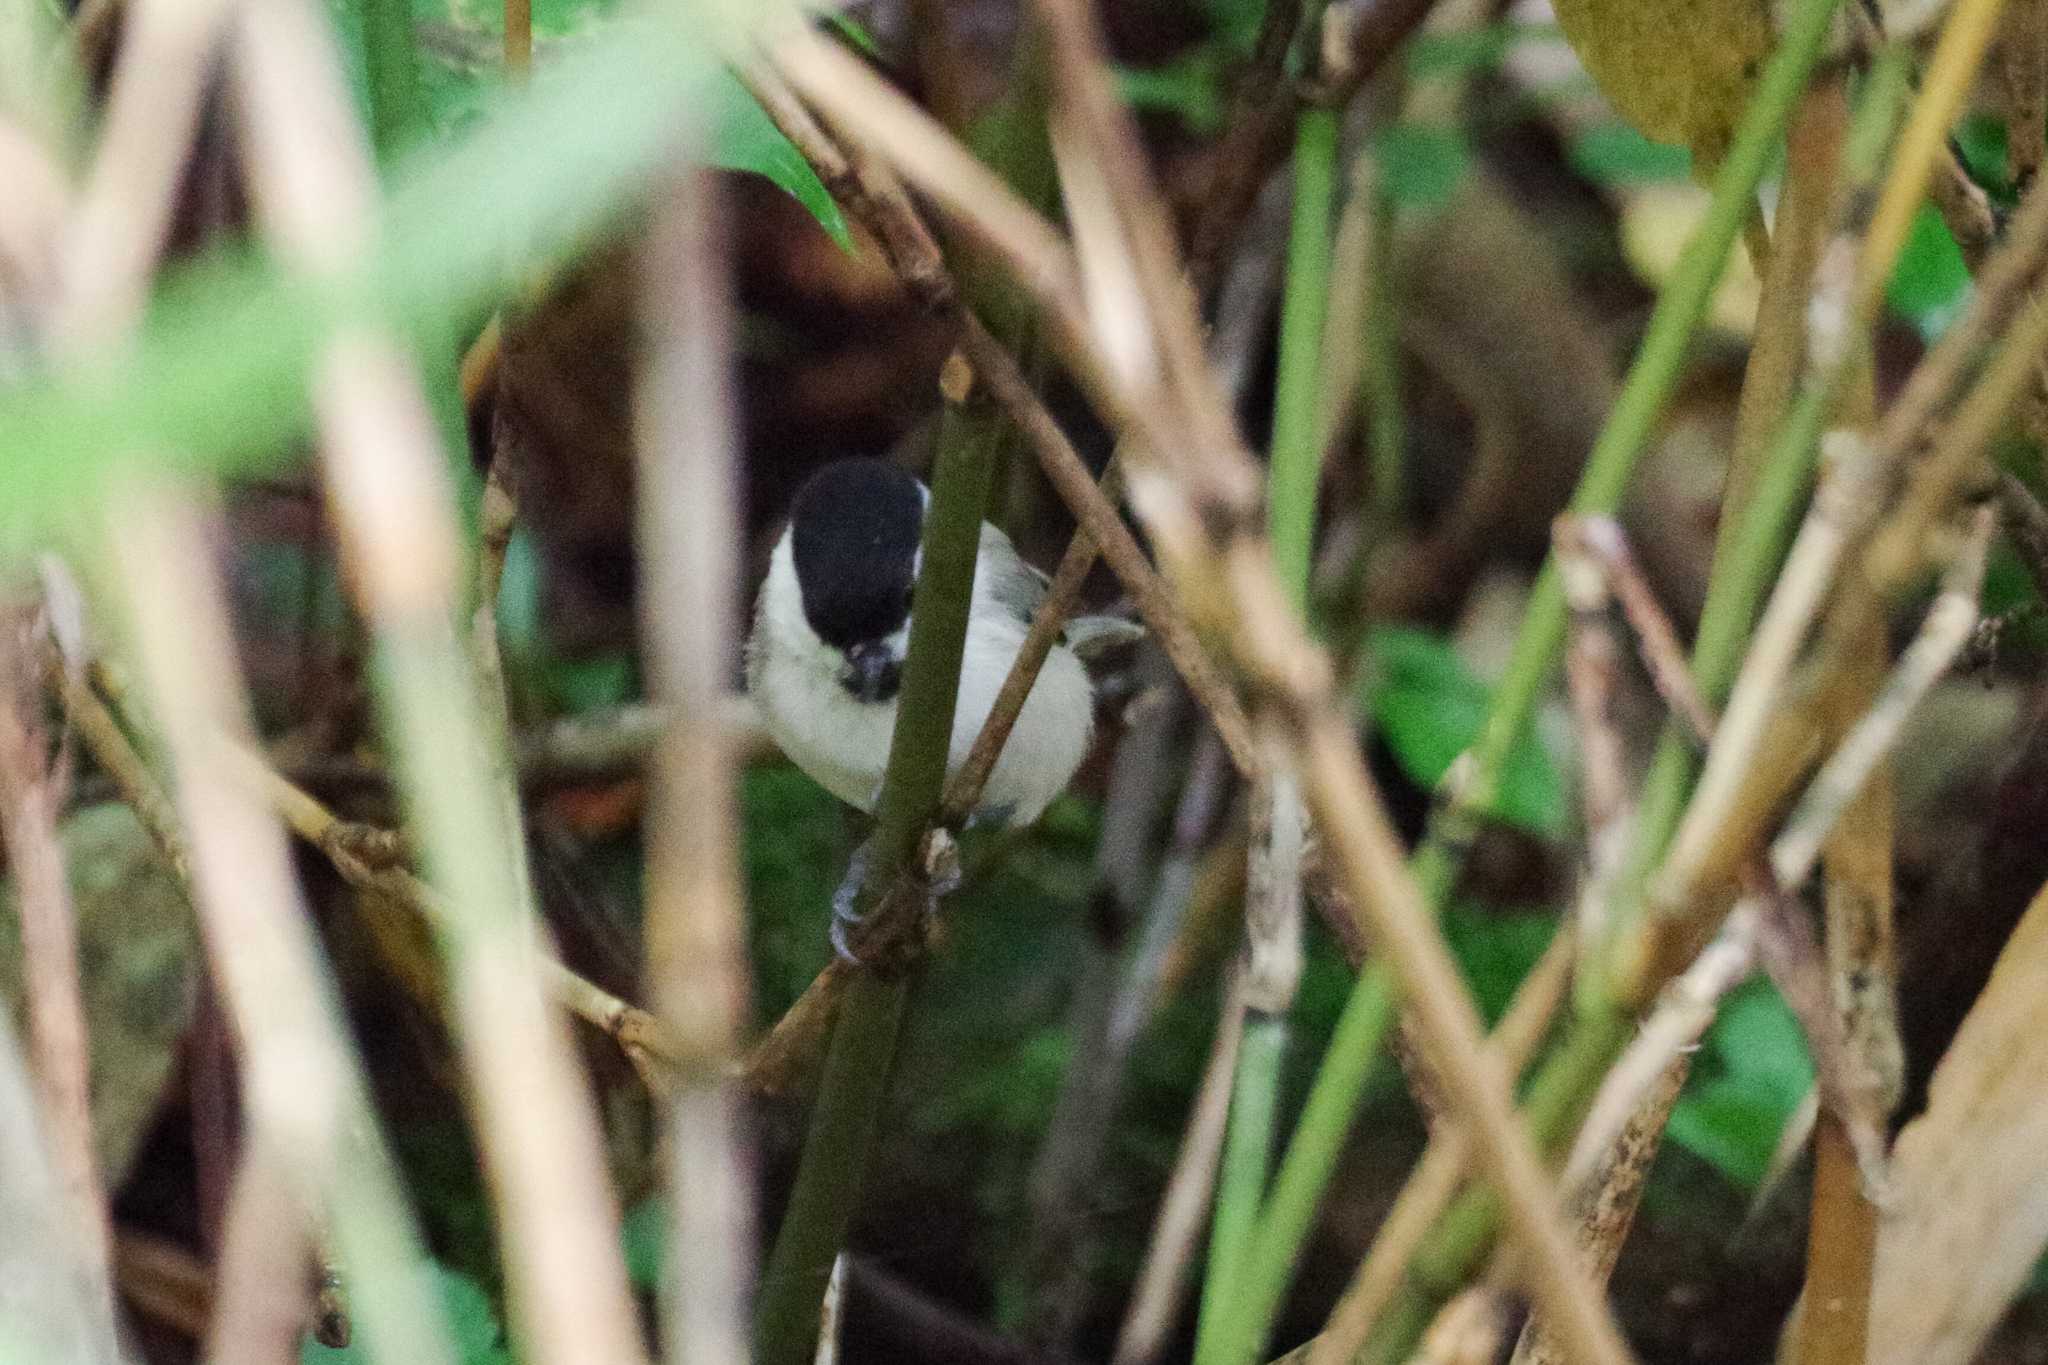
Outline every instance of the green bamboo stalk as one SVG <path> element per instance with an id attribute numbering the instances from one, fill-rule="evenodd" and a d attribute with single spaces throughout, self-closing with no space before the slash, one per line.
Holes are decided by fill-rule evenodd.
<path id="1" fill-rule="evenodd" d="M 1603 515 L 1614 510 L 1682 372 L 1693 333 L 1709 305 L 1735 240 L 1754 208 L 1756 189 L 1826 38 L 1837 0 L 1802 0 L 1767 66 L 1714 184 L 1709 209 L 1660 296 L 1645 339 L 1570 504 L 1574 513 Z M 1361 1092 L 1394 1019 L 1395 995 L 1388 970 L 1375 962 L 1361 972 L 1309 1094 L 1302 1119 L 1285 1152 L 1237 1289 L 1267 1324 L 1278 1307 L 1347 1133 Z M 1547 562 L 1535 586 L 1507 669 L 1458 785 L 1411 861 L 1415 877 L 1432 907 L 1443 909 L 1480 819 L 1493 805 L 1506 759 L 1526 729 L 1535 704 L 1552 679 L 1563 641 L 1566 612 L 1555 564 Z"/>
<path id="2" fill-rule="evenodd" d="M 1269 467 L 1269 528 L 1276 568 L 1299 609 L 1306 615 L 1318 493 L 1324 454 L 1318 438 L 1320 361 L 1329 297 L 1339 126 L 1337 111 L 1314 106 L 1301 112 L 1293 154 L 1293 199 Z"/>
<path id="3" fill-rule="evenodd" d="M 922 543 L 923 567 L 914 593 L 911 633 L 898 710 L 861 901 L 871 908 L 912 856 L 919 840 L 939 814 L 981 528 L 992 483 L 1000 430 L 982 411 L 954 407 L 944 420 Z M 896 1048 L 910 981 L 859 973 L 841 1005 L 794 1188 L 760 1285 L 755 1318 L 755 1353 L 759 1365 L 809 1365 L 816 1351 L 822 1293 L 859 1201 L 862 1182 Z"/>
<path id="4" fill-rule="evenodd" d="M 1376 536 L 1384 536 L 1399 524 L 1404 501 L 1406 429 L 1402 400 L 1399 313 L 1394 269 L 1395 249 L 1395 213 L 1381 173 L 1369 176 L 1371 201 L 1367 250 L 1367 286 L 1360 393 L 1368 415 L 1367 440 L 1370 480 L 1369 529 Z"/>
<path id="5" fill-rule="evenodd" d="M 1257 1340 L 1246 1341 L 1249 1324 L 1240 1310 L 1241 1296 L 1233 1293 L 1266 1188 L 1277 1113 L 1277 1092 L 1289 1033 L 1286 1018 L 1261 1011 L 1248 1014 L 1238 1057 L 1199 1318 L 1195 1365 L 1249 1359 Z"/>
<path id="6" fill-rule="evenodd" d="M 1298 119 L 1292 164 L 1293 193 L 1268 483 L 1269 529 L 1278 573 L 1296 608 L 1306 619 L 1323 457 L 1320 427 L 1321 352 L 1328 311 L 1340 126 L 1335 109 L 1310 106 Z M 1233 1082 L 1233 1096 L 1199 1316 L 1196 1365 L 1240 1365 L 1256 1353 L 1266 1324 L 1246 1313 L 1238 1274 L 1254 1233 L 1271 1166 L 1280 1078 L 1289 1030 L 1285 1016 L 1258 1009 L 1248 1017 Z M 1321 6 L 1308 5 L 1304 27 L 1313 33 Z"/>

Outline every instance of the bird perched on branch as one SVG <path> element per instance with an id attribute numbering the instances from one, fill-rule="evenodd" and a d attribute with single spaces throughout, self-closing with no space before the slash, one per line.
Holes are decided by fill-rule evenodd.
<path id="1" fill-rule="evenodd" d="M 774 549 L 747 646 L 748 687 L 768 731 L 791 760 L 838 798 L 867 813 L 876 806 L 895 728 L 928 491 L 916 478 L 884 460 L 850 459 L 822 467 L 798 491 L 788 527 Z M 1143 633 L 1121 617 L 1091 616 L 1071 620 L 1044 663 L 975 810 L 975 824 L 1029 824 L 1063 791 L 1090 748 L 1094 694 L 1082 660 Z M 1002 530 L 983 524 L 948 758 L 948 777 L 959 770 L 987 718 L 1049 582 L 1022 559 Z"/>

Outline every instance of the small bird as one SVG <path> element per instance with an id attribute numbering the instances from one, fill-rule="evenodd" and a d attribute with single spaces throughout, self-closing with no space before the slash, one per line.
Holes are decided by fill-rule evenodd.
<path id="1" fill-rule="evenodd" d="M 880 793 L 896 718 L 928 491 L 916 478 L 884 460 L 850 459 L 828 464 L 810 477 L 796 495 L 790 522 L 773 551 L 747 646 L 747 686 L 768 731 L 791 760 L 839 799 L 871 813 Z M 974 824 L 1030 824 L 1063 791 L 1090 748 L 1094 695 L 1082 658 L 1142 635 L 1141 627 L 1112 616 L 1075 618 L 1048 656 L 974 811 Z M 1003 531 L 983 524 L 948 759 L 949 778 L 964 763 L 1049 586 L 1046 577 L 1022 560 Z"/>

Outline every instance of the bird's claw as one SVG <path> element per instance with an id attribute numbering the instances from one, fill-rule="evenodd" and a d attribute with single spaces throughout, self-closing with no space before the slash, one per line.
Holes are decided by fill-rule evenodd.
<path id="1" fill-rule="evenodd" d="M 907 952 L 913 958 L 922 945 L 923 929 L 935 913 L 938 900 L 958 889 L 962 879 L 958 845 L 944 829 L 933 829 L 921 843 L 913 860 L 875 909 L 863 914 L 857 907 L 873 861 L 872 840 L 863 843 L 853 854 L 846 874 L 833 898 L 833 911 L 828 936 L 837 956 L 849 965 L 859 968 L 882 965 L 865 959 L 855 948 L 853 936 L 873 919 L 886 913 L 894 924 L 908 927 L 915 932 L 881 932 L 878 957 L 893 958 Z M 906 890 L 915 904 L 898 909 L 889 907 L 890 896 L 901 897 Z"/>
<path id="2" fill-rule="evenodd" d="M 850 942 L 849 935 L 867 919 L 857 908 L 872 857 L 873 849 L 871 840 L 865 841 L 854 850 L 845 875 L 832 897 L 832 915 L 828 931 L 828 937 L 838 957 L 854 967 L 862 965 Z"/>

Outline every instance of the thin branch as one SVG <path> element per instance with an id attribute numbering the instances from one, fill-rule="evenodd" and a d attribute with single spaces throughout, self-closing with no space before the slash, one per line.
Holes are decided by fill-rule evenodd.
<path id="1" fill-rule="evenodd" d="M 1114 1365 L 1149 1365 L 1163 1350 L 1187 1290 L 1187 1276 L 1205 1227 L 1224 1144 L 1234 1076 L 1244 1023 L 1243 1002 L 1234 977 L 1225 995 L 1223 1014 L 1167 1186 L 1119 1334 L 1113 1358 Z"/>
<path id="2" fill-rule="evenodd" d="M 1978 601 L 1994 519 L 1990 508 L 1978 511 L 1916 639 L 1905 653 L 1868 714 L 1849 733 L 1810 784 L 1771 847 L 1770 864 L 1779 884 L 1789 889 L 1799 886 L 1811 869 L 1823 841 L 1880 760 L 1894 748 L 1906 719 L 1967 643 L 1978 619 Z"/>
<path id="3" fill-rule="evenodd" d="M 969 753 L 947 784 L 940 822 L 956 829 L 974 810 L 1042 667 L 1078 605 L 1082 587 L 1097 558 L 1098 545 L 1085 526 L 1076 529 Z M 1106 485 L 1114 479 L 1113 467 L 1102 479 Z"/>

